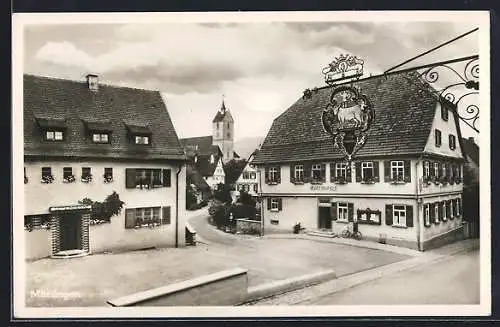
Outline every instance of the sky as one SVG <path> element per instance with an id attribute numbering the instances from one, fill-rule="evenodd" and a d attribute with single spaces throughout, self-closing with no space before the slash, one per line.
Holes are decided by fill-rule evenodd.
<path id="1" fill-rule="evenodd" d="M 222 97 L 235 119 L 235 139 L 266 135 L 274 118 L 284 111 L 300 97 L 304 89 L 325 85 L 321 70 L 341 54 L 353 54 L 364 60 L 365 76 L 378 74 L 414 56 L 476 27 L 472 24 L 445 22 L 275 22 L 271 23 L 163 23 L 28 25 L 24 31 L 24 73 L 83 81 L 87 73 L 99 74 L 99 82 L 161 91 L 179 137 L 210 135 L 212 119 L 221 105 Z M 478 54 L 478 35 L 472 35 L 404 67 Z M 469 128 L 463 128 L 463 136 L 477 136 Z"/>

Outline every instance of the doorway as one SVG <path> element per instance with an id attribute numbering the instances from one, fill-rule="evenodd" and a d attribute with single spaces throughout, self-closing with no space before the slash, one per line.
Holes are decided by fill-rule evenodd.
<path id="1" fill-rule="evenodd" d="M 80 214 L 69 213 L 60 216 L 60 251 L 74 250 L 78 249 L 82 250 L 82 245 L 81 216 Z"/>
<path id="2" fill-rule="evenodd" d="M 326 229 L 331 230 L 332 228 L 330 209 L 329 207 L 318 207 L 319 211 L 319 215 L 318 228 L 321 229 Z"/>

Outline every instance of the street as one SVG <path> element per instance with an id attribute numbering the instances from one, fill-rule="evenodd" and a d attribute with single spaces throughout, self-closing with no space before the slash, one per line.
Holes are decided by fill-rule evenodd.
<path id="1" fill-rule="evenodd" d="M 364 284 L 320 298 L 298 304 L 328 305 L 397 304 L 401 305 L 408 304 L 479 304 L 479 262 L 479 250 L 458 254 L 441 261 L 418 268 L 383 277 L 368 283 Z"/>

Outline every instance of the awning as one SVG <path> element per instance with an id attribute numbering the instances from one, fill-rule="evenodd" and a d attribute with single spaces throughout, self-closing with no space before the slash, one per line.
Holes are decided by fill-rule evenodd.
<path id="1" fill-rule="evenodd" d="M 66 206 L 54 206 L 49 208 L 49 211 L 52 212 L 59 212 L 64 211 L 62 212 L 71 211 L 90 211 L 92 207 L 90 206 L 92 205 L 68 205 Z"/>
<path id="2" fill-rule="evenodd" d="M 59 119 L 41 118 L 37 118 L 37 122 L 41 128 L 66 128 L 66 121 L 63 119 Z"/>
<path id="3" fill-rule="evenodd" d="M 131 134 L 148 135 L 149 135 L 152 133 L 148 126 L 142 125 L 144 126 L 138 125 L 134 125 L 126 124 L 127 128 Z"/>

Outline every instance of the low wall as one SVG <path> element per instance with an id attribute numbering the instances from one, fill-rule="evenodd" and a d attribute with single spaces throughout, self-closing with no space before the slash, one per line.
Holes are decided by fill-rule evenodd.
<path id="1" fill-rule="evenodd" d="M 239 218 L 240 219 L 236 219 L 236 232 L 242 234 L 262 235 L 261 234 L 262 223 L 261 221 L 245 219 Z"/>
<path id="2" fill-rule="evenodd" d="M 25 259 L 29 260 L 33 260 L 48 257 L 51 255 L 51 231 L 47 229 L 35 229 L 30 232 L 25 230 Z"/>
<path id="3" fill-rule="evenodd" d="M 331 280 L 336 278 L 336 273 L 332 269 L 311 274 L 287 279 L 276 281 L 261 285 L 249 288 L 246 302 L 250 302 L 265 298 L 299 289 Z"/>
<path id="4" fill-rule="evenodd" d="M 107 301 L 111 306 L 213 306 L 228 306 L 237 305 L 245 302 L 247 295 L 248 283 L 247 270 L 239 268 L 228 270 L 166 286 L 137 293 L 127 296 Z"/>

